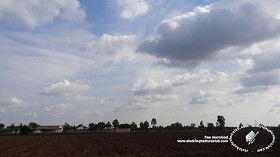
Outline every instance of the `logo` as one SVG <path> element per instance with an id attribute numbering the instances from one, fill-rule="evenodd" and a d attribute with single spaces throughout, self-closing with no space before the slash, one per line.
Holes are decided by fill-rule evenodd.
<path id="1" fill-rule="evenodd" d="M 256 134 L 252 131 L 250 132 L 246 135 L 246 142 L 248 142 L 248 145 L 253 144 L 257 135 L 260 133 L 258 131 Z"/>
<path id="2" fill-rule="evenodd" d="M 244 152 L 261 152 L 270 149 L 273 145 L 275 141 L 275 136 L 273 132 L 269 129 L 263 125 L 260 125 L 256 127 L 254 127 L 247 125 L 248 126 L 243 126 L 234 130 L 233 131 L 230 135 L 229 140 L 232 146 L 236 148 L 238 150 Z"/>

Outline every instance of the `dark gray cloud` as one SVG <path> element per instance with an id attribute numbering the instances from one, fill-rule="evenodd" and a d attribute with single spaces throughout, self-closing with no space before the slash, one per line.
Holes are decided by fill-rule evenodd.
<path id="1" fill-rule="evenodd" d="M 171 27 L 166 21 L 158 27 L 157 32 L 160 37 L 151 41 L 146 41 L 138 46 L 138 51 L 144 53 L 150 54 L 160 58 L 165 58 L 170 62 L 165 62 L 164 65 L 171 66 L 196 66 L 203 60 L 213 59 L 217 56 L 217 52 L 226 48 L 234 46 L 237 47 L 245 47 L 257 42 L 258 42 L 273 38 L 280 34 L 280 21 L 262 11 L 260 7 L 256 5 L 245 3 L 238 10 L 216 9 L 206 13 L 197 13 L 193 16 L 189 17 L 182 17 L 177 19 L 179 20 L 174 19 L 179 26 L 175 27 Z"/>
<path id="2" fill-rule="evenodd" d="M 265 72 L 265 73 L 276 70 L 280 69 L 280 64 L 279 60 L 280 56 L 279 52 L 280 52 L 279 50 L 272 50 L 273 51 L 271 52 L 264 52 L 264 54 L 262 54 L 254 59 L 255 64 L 254 68 L 248 71 L 249 74 L 260 73 Z M 267 50 L 267 51 L 271 51 L 271 50 Z"/>
<path id="3" fill-rule="evenodd" d="M 267 72 L 255 73 L 251 74 L 248 76 L 241 79 L 242 84 L 247 87 L 258 86 L 269 86 L 276 85 L 280 84 L 280 79 L 279 71 L 276 72 L 272 71 L 271 72 Z"/>
<path id="4" fill-rule="evenodd" d="M 274 46 L 273 50 L 266 49 L 264 53 L 254 57 L 254 66 L 252 69 L 248 70 L 244 76 L 240 78 L 240 81 L 243 86 L 243 88 L 237 92 L 240 93 L 248 93 L 267 90 L 274 86 L 279 86 L 280 84 L 280 64 L 279 59 L 280 57 L 279 50 L 274 50 L 275 48 Z"/>

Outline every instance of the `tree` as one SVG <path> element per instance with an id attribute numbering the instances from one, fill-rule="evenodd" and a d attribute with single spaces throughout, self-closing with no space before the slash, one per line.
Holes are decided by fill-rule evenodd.
<path id="1" fill-rule="evenodd" d="M 71 129 L 70 123 L 69 125 L 67 122 L 63 125 L 62 124 L 63 131 L 67 131 Z"/>
<path id="2" fill-rule="evenodd" d="M 195 124 L 193 122 L 191 125 L 191 128 L 195 128 Z"/>
<path id="3" fill-rule="evenodd" d="M 92 123 L 90 123 L 89 126 L 89 130 L 91 131 L 96 130 L 96 124 Z"/>
<path id="4" fill-rule="evenodd" d="M 74 131 L 75 133 L 76 131 L 79 126 L 77 126 L 73 125 L 75 126 L 70 126 L 70 129 L 71 127 Z"/>
<path id="5" fill-rule="evenodd" d="M 15 130 L 16 126 L 14 124 L 13 122 L 10 126 L 7 127 L 11 130 Z"/>
<path id="6" fill-rule="evenodd" d="M 200 124 L 201 127 L 204 127 L 203 121 L 201 121 Z"/>
<path id="7" fill-rule="evenodd" d="M 179 122 L 174 122 L 176 123 L 173 123 L 169 126 L 165 127 L 168 129 L 174 130 L 178 130 L 183 129 L 183 125 Z"/>
<path id="8" fill-rule="evenodd" d="M 17 134 L 18 130 L 19 130 L 17 126 L 15 126 L 14 131 L 15 129 L 15 134 Z"/>
<path id="9" fill-rule="evenodd" d="M 28 127 L 29 126 L 24 125 L 20 128 L 20 133 L 24 135 L 31 133 L 32 130 Z"/>
<path id="10" fill-rule="evenodd" d="M 38 127 L 38 124 L 34 122 L 30 122 L 28 126 L 32 128 L 32 129 L 36 129 L 34 128 Z"/>
<path id="11" fill-rule="evenodd" d="M 142 129 L 146 128 L 144 127 L 144 123 L 143 122 L 139 122 L 141 123 L 139 124 L 141 129 Z"/>
<path id="12" fill-rule="evenodd" d="M 9 128 L 10 130 L 14 130 L 16 135 L 18 131 L 18 127 L 16 126 L 12 123 L 11 125 L 6 128 Z"/>
<path id="13" fill-rule="evenodd" d="M 239 125 L 239 128 L 243 127 L 243 124 L 241 122 Z"/>
<path id="14" fill-rule="evenodd" d="M 105 127 L 110 128 L 112 127 L 112 123 L 111 125 L 110 121 L 108 121 L 105 126 Z"/>
<path id="15" fill-rule="evenodd" d="M 207 127 L 209 131 L 210 130 L 214 130 L 214 124 L 212 123 L 208 123 Z"/>
<path id="16" fill-rule="evenodd" d="M 116 118 L 112 123 L 115 129 L 118 128 L 119 124 L 119 122 Z"/>
<path id="17" fill-rule="evenodd" d="M 99 122 L 97 125 L 97 127 L 101 130 L 105 128 L 105 122 Z"/>
<path id="18" fill-rule="evenodd" d="M 3 129 L 5 126 L 3 123 L 0 123 L 0 129 Z"/>
<path id="19" fill-rule="evenodd" d="M 157 123 L 156 119 L 154 118 L 152 118 L 151 123 L 152 126 L 153 124 L 153 129 L 154 127 Z"/>
<path id="20" fill-rule="evenodd" d="M 200 123 L 199 129 L 200 128 L 202 130 L 204 130 L 204 125 L 202 120 Z"/>
<path id="21" fill-rule="evenodd" d="M 150 122 L 146 121 L 144 123 L 144 128 L 147 129 L 149 128 L 149 123 Z"/>
<path id="22" fill-rule="evenodd" d="M 219 115 L 217 117 L 217 121 L 219 124 L 220 131 L 221 130 L 223 130 L 225 125 L 225 118 L 223 116 Z"/>
<path id="23" fill-rule="evenodd" d="M 137 128 L 137 124 L 134 122 L 133 121 L 130 125 L 130 129 L 132 130 L 136 130 Z"/>

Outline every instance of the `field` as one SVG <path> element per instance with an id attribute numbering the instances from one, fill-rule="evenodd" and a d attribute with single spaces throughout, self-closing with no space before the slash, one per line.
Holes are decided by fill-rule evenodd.
<path id="1" fill-rule="evenodd" d="M 103 133 L 81 134 L 66 134 L 44 135 L 32 135 L 0 136 L 0 156 L 2 157 L 16 156 L 23 157 L 36 156 L 41 157 L 46 156 L 73 157 L 96 156 L 100 157 L 137 156 L 177 156 L 200 157 L 214 157 L 257 156 L 265 156 L 269 157 L 274 156 L 280 156 L 279 132 L 275 133 L 276 137 L 275 144 L 270 149 L 260 153 L 245 153 L 238 151 L 228 143 L 197 144 L 189 143 L 177 143 L 177 139 L 204 139 L 204 135 L 228 135 L 231 133 L 225 131 L 221 132 L 215 131 L 212 132 L 190 131 L 184 132 L 153 132 L 145 133 L 147 132 L 138 133 L 140 132 L 126 133 Z"/>

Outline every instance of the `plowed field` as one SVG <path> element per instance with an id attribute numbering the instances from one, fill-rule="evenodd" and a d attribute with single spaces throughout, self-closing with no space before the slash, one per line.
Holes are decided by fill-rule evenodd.
<path id="1" fill-rule="evenodd" d="M 177 143 L 177 139 L 204 139 L 204 135 L 229 135 L 231 132 L 210 132 L 188 131 L 186 132 L 173 132 L 151 133 L 153 132 L 145 133 L 134 132 L 132 133 L 103 133 L 81 134 L 66 134 L 44 135 L 32 135 L 0 136 L 0 157 L 8 157 L 12 156 L 27 157 L 53 157 L 57 156 L 62 157 L 81 157 L 96 156 L 100 157 L 145 156 L 173 156 L 202 157 L 225 157 L 248 156 L 280 157 L 280 145 L 279 138 L 280 140 L 279 132 L 275 133 L 276 137 L 276 140 L 272 148 L 260 153 L 245 153 L 238 151 L 228 143 L 195 143 Z"/>

